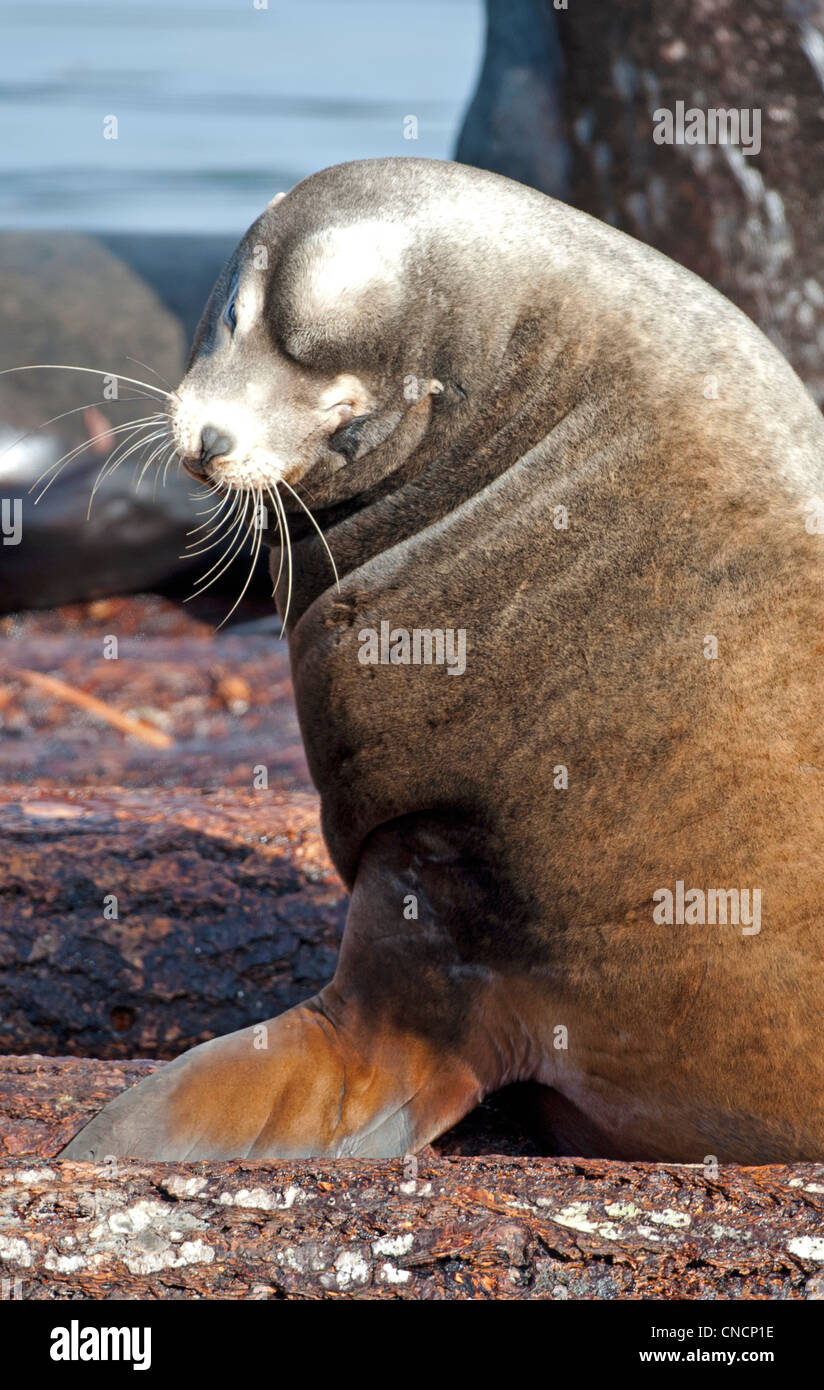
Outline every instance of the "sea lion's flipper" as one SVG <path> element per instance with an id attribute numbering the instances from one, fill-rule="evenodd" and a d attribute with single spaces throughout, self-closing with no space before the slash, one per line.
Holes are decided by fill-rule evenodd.
<path id="1" fill-rule="evenodd" d="M 115 1098 L 62 1150 L 61 1158 L 103 1160 L 109 1155 L 164 1160 L 334 1156 L 392 1157 L 415 1151 L 470 1110 L 481 1094 L 478 1079 L 464 1062 L 409 1034 L 400 1035 L 387 1028 L 370 1035 L 354 1012 L 331 986 L 315 998 L 271 1020 L 200 1045 Z"/>
<path id="2" fill-rule="evenodd" d="M 491 908 L 481 880 L 476 881 L 458 858 L 467 831 L 427 822 L 420 825 L 387 826 L 370 836 L 361 853 L 335 977 L 317 996 L 273 1019 L 197 1046 L 115 1099 L 76 1136 L 61 1156 L 99 1159 L 114 1155 L 160 1160 L 342 1156 L 395 1157 L 416 1151 L 469 1112 L 485 1094 L 534 1070 L 524 1044 L 531 1034 L 513 1005 L 513 983 L 476 957 L 478 924 L 489 930 Z"/>

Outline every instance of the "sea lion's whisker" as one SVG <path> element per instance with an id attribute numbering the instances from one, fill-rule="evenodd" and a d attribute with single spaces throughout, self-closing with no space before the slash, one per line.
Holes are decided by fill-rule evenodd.
<path id="1" fill-rule="evenodd" d="M 168 433 L 152 456 L 152 463 L 157 460 L 152 496 L 156 498 L 157 487 L 159 482 L 161 487 L 165 487 L 166 474 L 173 452 L 169 456 L 164 463 L 162 455 L 168 443 Z"/>
<path id="2" fill-rule="evenodd" d="M 247 519 L 246 512 L 245 498 L 244 506 L 241 512 L 239 525 L 234 533 L 224 554 L 220 559 L 225 559 L 223 564 L 206 584 L 202 583 L 206 576 L 198 582 L 201 586 L 192 596 L 198 596 L 218 580 L 241 551 L 250 533 L 252 518 Z M 232 550 L 232 543 L 239 534 L 239 540 Z M 220 563 L 219 559 L 216 564 Z"/>
<path id="3" fill-rule="evenodd" d="M 125 460 L 131 452 L 138 448 L 147 448 L 160 436 L 151 434 L 148 438 L 142 438 L 133 443 L 128 453 L 124 455 L 123 460 L 119 460 L 112 464 L 107 461 L 103 464 L 96 477 L 91 490 L 87 510 L 87 521 L 90 517 L 92 506 L 97 493 L 104 483 L 117 469 L 120 462 Z"/>
<path id="4" fill-rule="evenodd" d="M 273 584 L 272 597 L 275 597 L 283 566 L 284 553 L 283 538 L 283 530 L 280 517 L 280 512 L 270 486 L 266 483 L 266 490 L 272 502 L 276 520 L 278 533 L 280 537 L 278 570 Z"/>
<path id="5" fill-rule="evenodd" d="M 164 382 L 167 387 L 169 387 L 171 395 L 174 396 L 175 392 L 170 383 L 162 374 L 148 364 L 127 354 L 125 359 L 134 362 L 147 370 L 157 376 L 159 380 Z"/>
<path id="6" fill-rule="evenodd" d="M 92 487 L 87 508 L 87 521 L 90 517 L 92 505 L 97 492 L 108 477 L 112 476 L 119 466 L 132 453 L 139 448 L 148 448 L 154 441 L 161 439 L 160 448 L 165 437 L 165 433 L 151 435 L 147 438 L 141 438 L 134 442 L 123 457 L 112 464 L 107 460 L 100 469 Z"/>
<path id="7" fill-rule="evenodd" d="M 174 457 L 177 450 L 173 447 L 170 451 L 169 455 L 163 466 L 162 481 L 161 485 L 165 488 L 168 471 L 170 465 Z"/>
<path id="8" fill-rule="evenodd" d="M 186 549 L 179 558 L 189 560 L 187 559 L 199 557 L 205 554 L 219 546 L 224 546 L 227 539 L 228 531 L 223 529 L 220 534 L 199 549 L 190 550 Z M 215 563 L 219 563 L 221 556 Z M 201 580 L 195 582 L 199 584 Z M 205 574 L 202 578 L 206 578 Z"/>
<path id="9" fill-rule="evenodd" d="M 42 489 L 35 501 L 35 506 L 59 475 L 64 467 L 93 443 L 99 439 L 137 429 L 147 425 L 153 425 L 158 422 L 151 417 L 147 417 L 145 421 L 136 422 L 132 421 L 116 426 L 111 426 L 84 441 L 70 450 L 54 463 L 42 472 L 29 489 L 30 494 L 46 476 L 52 473 L 53 475 Z"/>
<path id="10" fill-rule="evenodd" d="M 293 574 L 291 548 L 291 540 L 288 528 L 288 522 L 283 502 L 277 490 L 277 483 L 273 497 L 279 512 L 282 542 L 285 540 L 288 570 L 287 597 L 285 611 L 282 619 L 281 638 L 285 633 L 291 601 Z"/>
<path id="11" fill-rule="evenodd" d="M 158 483 L 159 471 L 156 469 L 152 483 L 152 498 L 153 504 L 156 500 L 157 486 Z M 154 457 L 153 454 L 150 464 Z"/>
<path id="12" fill-rule="evenodd" d="M 232 526 L 233 508 L 230 508 L 229 512 L 218 521 L 213 530 L 209 532 L 196 543 L 200 548 L 190 549 L 188 545 L 181 558 L 186 559 L 204 554 L 226 541 L 228 530 Z M 209 539 L 212 535 L 216 539 Z"/>
<path id="13" fill-rule="evenodd" d="M 0 458 L 23 442 L 38 431 L 71 415 L 90 409 L 111 403 L 104 400 L 99 400 L 74 407 L 44 421 L 19 436 L 0 451 Z M 147 397 L 144 392 L 132 397 L 119 398 L 114 404 L 130 403 L 153 398 Z"/>
<path id="14" fill-rule="evenodd" d="M 194 538 L 186 542 L 186 551 L 193 547 L 198 546 L 206 539 L 215 533 L 223 524 L 226 519 L 224 513 L 230 498 L 221 499 L 220 504 L 208 514 L 206 521 L 188 531 L 187 536 Z M 204 535 L 198 535 L 201 531 Z"/>
<path id="15" fill-rule="evenodd" d="M 169 456 L 164 467 L 163 487 L 165 487 L 166 476 L 166 472 L 171 464 L 173 463 L 178 456 L 178 452 L 176 446 L 172 445 L 170 449 Z"/>
<path id="16" fill-rule="evenodd" d="M 153 486 L 153 498 L 155 497 L 158 478 L 162 467 L 162 455 L 164 450 L 168 444 L 168 434 L 165 430 L 161 435 L 158 443 L 147 460 L 141 471 L 143 475 L 156 463 L 157 464 Z"/>
<path id="17" fill-rule="evenodd" d="M 242 533 L 245 517 L 245 509 L 243 505 L 243 495 L 238 492 L 235 496 L 232 509 L 228 519 L 227 531 L 222 539 L 226 540 L 226 544 L 221 554 L 210 569 L 196 581 L 197 585 L 207 587 L 204 583 L 225 558 L 232 547 L 238 535 Z M 196 588 L 190 597 L 195 597 L 201 591 Z M 233 556 L 229 555 L 227 565 Z"/>
<path id="18" fill-rule="evenodd" d="M 125 377 L 118 371 L 104 371 L 99 367 L 73 367 L 63 361 L 33 361 L 22 367 L 4 367 L 0 373 L 0 377 L 5 377 L 14 371 L 87 371 L 97 377 L 110 377 L 115 381 L 127 381 L 130 386 L 142 386 L 145 391 L 154 392 L 158 396 L 164 396 L 168 400 L 172 400 L 172 392 L 155 385 L 150 381 L 140 381 L 139 377 Z"/>
<path id="19" fill-rule="evenodd" d="M 158 429 L 147 436 L 141 436 L 139 425 L 134 425 L 132 434 L 126 436 L 104 462 L 99 471 L 92 488 L 90 499 L 90 505 L 103 482 L 116 471 L 119 466 L 134 453 L 140 449 L 148 448 L 155 440 L 164 439 L 166 433 L 164 429 Z M 156 419 L 150 422 L 156 426 L 161 422 Z"/>
<path id="20" fill-rule="evenodd" d="M 160 445 L 154 451 L 146 466 L 148 469 L 157 459 L 157 465 L 152 487 L 152 500 L 156 500 L 157 487 L 162 475 L 161 486 L 165 486 L 166 470 L 175 452 L 174 446 L 172 447 L 164 468 L 162 457 L 163 452 L 166 446 L 171 443 L 168 425 L 168 418 L 164 417 L 166 425 Z"/>
<path id="21" fill-rule="evenodd" d="M 100 369 L 63 364 L 26 364 L 26 365 L 0 370 L 0 376 L 23 370 L 66 370 L 96 374 L 138 386 L 171 400 L 173 394 L 151 383 L 147 383 L 139 379 L 131 378 L 111 370 L 105 371 Z"/>
<path id="22" fill-rule="evenodd" d="M 124 437 L 105 461 L 103 468 L 107 471 L 114 471 L 133 452 L 142 447 L 146 447 L 151 439 L 167 436 L 163 422 L 164 416 L 147 417 L 146 421 L 134 422 L 132 436 Z M 152 427 L 152 432 L 148 438 L 140 437 L 140 430 L 145 422 Z"/>
<path id="23" fill-rule="evenodd" d="M 298 479 L 294 485 L 295 488 L 300 488 L 306 491 L 307 495 L 311 501 L 315 501 L 314 495 L 306 486 L 304 483 L 299 480 Z"/>
<path id="24" fill-rule="evenodd" d="M 156 456 L 157 450 L 142 464 L 135 483 L 135 491 L 139 490 L 143 478 L 150 467 Z M 168 440 L 168 425 L 164 435 L 163 444 Z M 164 415 L 163 419 L 167 419 Z"/>
<path id="25" fill-rule="evenodd" d="M 222 511 L 212 519 L 214 523 L 206 529 L 196 528 L 204 532 L 196 538 L 186 542 L 186 554 L 200 554 L 205 542 L 211 542 L 211 538 L 216 535 L 223 529 L 232 510 L 230 506 L 226 513 Z"/>
<path id="26" fill-rule="evenodd" d="M 155 425 L 161 417 L 157 415 L 152 415 L 137 421 L 127 421 L 115 426 L 111 426 L 86 439 L 66 452 L 44 470 L 29 490 L 33 491 L 37 484 L 50 473 L 62 467 L 65 463 L 99 439 L 115 434 L 121 434 L 145 423 Z"/>
<path id="27" fill-rule="evenodd" d="M 196 527 L 191 528 L 187 534 L 192 535 L 208 526 L 212 518 L 225 507 L 231 496 L 231 489 L 220 486 L 217 501 L 214 501 L 213 492 L 208 494 L 214 503 L 214 506 L 195 512 L 199 516 L 206 516 L 207 520 Z M 192 500 L 201 500 L 202 494 L 188 494 Z"/>
<path id="28" fill-rule="evenodd" d="M 200 550 L 185 551 L 181 558 L 199 555 L 220 545 L 221 551 L 213 566 L 195 581 L 197 586 L 204 582 L 225 556 L 241 526 L 243 518 L 238 509 L 239 495 L 234 495 L 227 513 L 221 520 L 217 529 L 218 533 L 215 538 Z"/>
<path id="29" fill-rule="evenodd" d="M 216 493 L 225 494 L 223 487 L 219 488 L 215 487 L 211 489 L 203 487 L 199 491 L 187 493 L 187 496 L 191 501 L 196 502 L 203 500 L 207 497 L 214 502 Z M 209 515 L 214 511 L 214 507 L 208 507 L 204 509 L 197 509 L 194 514 L 200 516 Z"/>
<path id="30" fill-rule="evenodd" d="M 245 583 L 233 606 L 218 625 L 218 629 L 225 624 L 239 605 L 248 589 L 257 565 L 260 553 L 264 528 L 263 521 L 263 515 L 264 507 L 261 487 L 258 485 L 255 497 L 255 504 L 252 511 L 252 520 L 251 525 L 255 526 L 256 534 L 252 549 L 249 569 Z"/>
<path id="31" fill-rule="evenodd" d="M 340 583 L 337 568 L 329 546 L 323 533 L 319 525 L 309 509 L 295 491 L 293 487 L 282 477 L 279 481 L 286 486 L 299 504 L 303 509 L 317 532 L 331 563 L 338 592 L 340 589 Z"/>

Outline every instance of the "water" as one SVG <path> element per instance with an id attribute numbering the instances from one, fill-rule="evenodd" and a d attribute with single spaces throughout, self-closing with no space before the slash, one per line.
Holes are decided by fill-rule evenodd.
<path id="1" fill-rule="evenodd" d="M 0 86 L 0 227 L 64 227 L 108 230 L 203 231 L 239 234 L 274 193 L 327 164 L 366 156 L 409 154 L 448 159 L 480 66 L 483 42 L 482 0 L 269 0 L 268 9 L 254 9 L 253 0 L 21 0 L 0 5 L 3 59 Z M 117 116 L 118 139 L 103 139 L 104 117 Z M 417 116 L 418 140 L 404 139 L 404 117 Z"/>

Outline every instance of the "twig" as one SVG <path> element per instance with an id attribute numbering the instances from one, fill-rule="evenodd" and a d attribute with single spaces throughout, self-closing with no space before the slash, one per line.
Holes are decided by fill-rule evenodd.
<path id="1" fill-rule="evenodd" d="M 174 746 L 174 738 L 143 720 L 137 719 L 113 709 L 102 701 L 91 695 L 54 677 L 38 672 L 22 668 L 18 668 L 8 673 L 13 676 L 18 676 L 32 686 L 58 699 L 72 704 L 102 719 L 124 734 L 130 735 L 155 748 L 168 748 Z"/>

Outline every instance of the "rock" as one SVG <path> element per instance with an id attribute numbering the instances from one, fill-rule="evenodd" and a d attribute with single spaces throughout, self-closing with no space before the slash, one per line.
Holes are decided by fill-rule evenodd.
<path id="1" fill-rule="evenodd" d="M 557 21 L 566 17 L 557 15 L 548 0 L 488 0 L 485 54 L 477 86 L 460 132 L 454 156 L 459 162 L 485 168 L 533 186 L 557 198 L 568 200 L 571 153 L 568 147 L 562 100 L 563 60 Z"/>
<path id="2" fill-rule="evenodd" d="M 0 348 L 0 372 L 36 363 L 98 368 L 117 377 L 118 399 L 109 399 L 111 388 L 99 375 L 75 371 L 16 371 L 0 377 L 0 496 L 13 512 L 6 518 L 0 548 L 0 612 L 43 607 L 167 584 L 186 575 L 192 581 L 211 563 L 185 553 L 191 530 L 199 524 L 193 481 L 174 464 L 155 481 L 154 463 L 137 491 L 138 474 L 160 444 L 159 423 L 135 436 L 150 441 L 100 481 L 90 513 L 88 504 L 95 481 L 122 441 L 125 453 L 130 437 L 116 430 L 121 423 L 144 421 L 163 408 L 166 399 L 125 380 L 128 376 L 168 391 L 181 379 L 189 339 L 232 240 L 224 238 L 113 237 L 27 231 L 0 233 L 0 313 L 5 327 Z M 237 561 L 220 581 L 220 593 L 238 594 L 246 577 L 249 559 Z M 54 466 L 70 449 L 78 452 L 58 472 Z M 158 466 L 171 452 L 164 448 L 156 456 Z"/>

